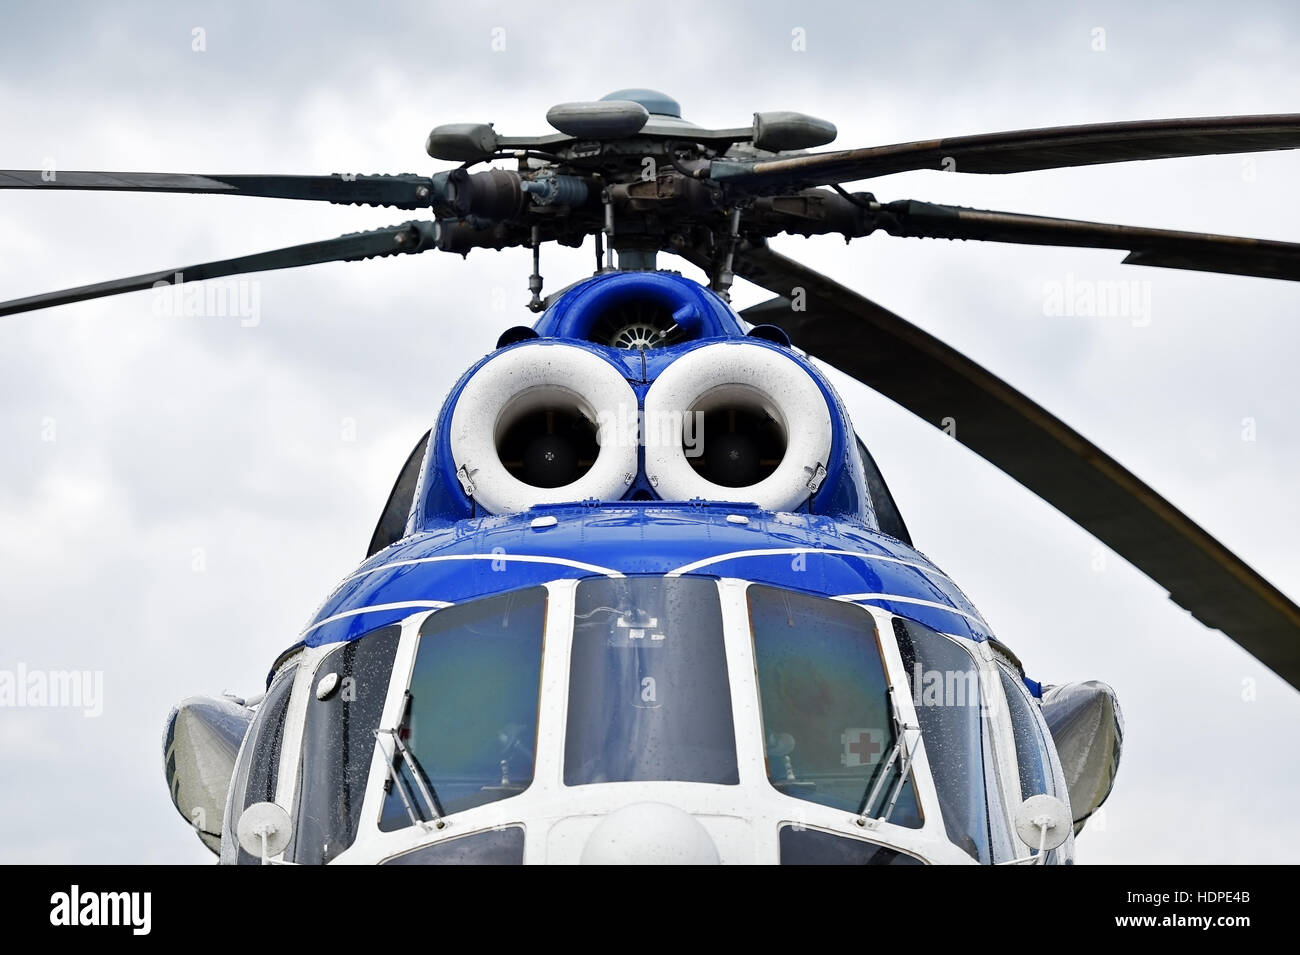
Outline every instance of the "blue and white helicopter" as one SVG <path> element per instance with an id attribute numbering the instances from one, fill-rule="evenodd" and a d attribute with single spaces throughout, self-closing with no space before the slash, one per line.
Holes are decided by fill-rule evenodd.
<path id="1" fill-rule="evenodd" d="M 756 113 L 750 126 L 709 130 L 685 121 L 669 96 L 639 88 L 550 110 L 551 135 L 507 138 L 488 125 L 438 126 L 426 151 L 457 166 L 430 176 L 206 176 L 134 173 L 2 171 L 0 187 L 222 193 L 433 210 L 435 217 L 311 244 L 1 303 L 0 315 L 151 287 L 317 263 L 416 252 L 531 246 L 534 325 L 513 327 L 460 379 L 399 473 L 363 562 L 325 601 L 253 698 L 188 698 L 170 714 L 164 742 L 165 773 L 175 807 L 223 863 L 770 863 L 799 864 L 1072 863 L 1076 834 L 1112 789 L 1124 734 L 1118 702 L 1105 683 L 1036 683 L 951 579 L 915 548 L 885 481 L 813 355 L 873 387 L 934 425 L 956 417 L 961 441 L 1054 505 L 1169 590 L 1171 598 L 1300 686 L 1300 608 L 1102 451 L 1032 401 L 923 330 L 766 246 L 776 234 L 892 235 L 1125 249 L 1131 263 L 1300 280 L 1300 245 L 874 199 L 838 184 L 919 168 L 991 173 L 1300 146 L 1300 116 L 1256 116 L 1061 127 L 821 153 L 805 152 L 834 140 L 832 124 L 795 112 Z M 575 247 L 594 237 L 596 274 L 543 300 L 539 249 L 548 240 Z M 736 274 L 771 290 L 778 298 L 737 314 L 727 295 Z M 707 271 L 709 287 L 656 267 L 659 252 L 676 253 Z M 498 159 L 517 167 L 470 170 Z"/>

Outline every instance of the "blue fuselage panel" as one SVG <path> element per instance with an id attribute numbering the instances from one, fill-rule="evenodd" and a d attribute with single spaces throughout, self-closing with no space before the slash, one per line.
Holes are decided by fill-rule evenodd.
<path id="1" fill-rule="evenodd" d="M 416 534 L 374 555 L 329 596 L 302 637 L 310 647 L 348 640 L 424 609 L 560 579 L 600 575 L 689 574 L 741 578 L 823 596 L 844 598 L 889 609 L 946 633 L 983 641 L 992 635 L 976 609 L 953 582 L 915 549 L 881 533 L 825 516 L 766 512 L 741 506 L 619 502 L 592 507 L 573 505 L 537 507 L 521 515 L 461 521 L 442 530 Z"/>

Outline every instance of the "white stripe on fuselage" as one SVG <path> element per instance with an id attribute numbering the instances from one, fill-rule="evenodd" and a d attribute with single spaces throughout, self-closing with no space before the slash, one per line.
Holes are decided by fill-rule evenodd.
<path id="1" fill-rule="evenodd" d="M 499 553 L 455 555 L 443 555 L 390 562 L 358 572 L 345 579 L 340 586 L 359 577 L 390 568 L 429 563 L 464 560 L 485 560 L 492 561 L 552 564 L 602 574 L 609 577 L 620 578 L 624 576 L 621 572 L 601 566 L 554 556 L 516 554 L 504 552 Z"/>
<path id="2" fill-rule="evenodd" d="M 303 631 L 302 637 L 318 628 L 332 622 L 365 613 L 399 609 L 440 609 L 453 605 L 445 601 L 405 601 L 365 606 L 338 613 L 313 624 Z"/>
<path id="3" fill-rule="evenodd" d="M 946 580 L 951 579 L 933 567 L 895 557 L 851 551 L 820 548 L 795 547 L 795 548 L 760 549 L 740 551 L 708 557 L 679 567 L 667 573 L 666 577 L 677 577 L 713 564 L 735 559 L 784 555 L 813 554 L 847 556 L 900 564 Z"/>
<path id="4" fill-rule="evenodd" d="M 501 552 L 485 554 L 443 555 L 390 562 L 360 571 L 344 579 L 334 590 L 326 604 L 350 581 L 390 568 L 440 562 L 482 560 L 493 561 L 548 564 L 573 568 L 619 579 L 625 575 L 610 568 L 560 557 L 518 554 Z M 302 632 L 303 636 L 328 623 L 351 616 L 372 611 L 407 608 L 439 608 L 451 605 L 446 601 L 410 601 L 406 602 L 375 605 L 348 610 L 313 623 Z"/>
<path id="5" fill-rule="evenodd" d="M 664 575 L 669 578 L 675 578 L 717 563 L 743 558 L 809 554 L 844 556 L 899 564 L 950 581 L 948 577 L 933 567 L 891 556 L 850 551 L 819 548 L 775 548 L 739 551 L 716 555 L 685 564 Z M 489 554 L 443 555 L 390 562 L 358 572 L 345 579 L 340 587 L 352 580 L 386 569 L 420 564 L 462 560 L 483 560 L 551 564 L 597 573 L 613 578 L 623 578 L 624 574 L 614 569 L 565 558 L 551 556 L 496 553 Z M 364 613 L 397 609 L 438 609 L 452 605 L 445 601 L 406 601 L 366 606 L 344 611 L 314 623 L 303 631 L 303 636 L 329 623 Z M 892 594 L 837 595 L 833 599 L 849 602 L 872 600 L 889 600 L 926 606 L 955 613 L 986 626 L 980 617 L 938 602 Z"/>
<path id="6" fill-rule="evenodd" d="M 967 618 L 985 627 L 989 625 L 978 615 L 966 612 L 949 605 L 924 599 L 893 594 L 877 593 L 865 593 L 863 594 L 839 595 L 831 598 L 838 601 L 851 602 L 856 602 L 887 600 L 924 606 L 947 611 Z"/>

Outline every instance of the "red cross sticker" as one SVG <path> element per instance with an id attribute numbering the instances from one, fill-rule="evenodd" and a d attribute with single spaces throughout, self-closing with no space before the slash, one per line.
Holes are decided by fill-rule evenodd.
<path id="1" fill-rule="evenodd" d="M 879 732 L 871 729 L 850 728 L 840 735 L 844 749 L 842 756 L 842 764 L 847 767 L 871 765 L 877 762 L 882 749 L 879 739 Z"/>

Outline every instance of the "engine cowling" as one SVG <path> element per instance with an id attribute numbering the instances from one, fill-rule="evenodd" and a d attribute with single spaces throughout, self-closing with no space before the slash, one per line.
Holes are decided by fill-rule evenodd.
<path id="1" fill-rule="evenodd" d="M 559 343 L 529 342 L 505 349 L 484 363 L 462 388 L 451 417 L 449 439 L 453 460 L 463 487 L 483 508 L 493 513 L 517 513 L 537 504 L 597 499 L 614 501 L 622 497 L 638 473 L 637 446 L 612 431 L 611 423 L 636 421 L 638 402 L 633 389 L 614 366 L 587 349 Z"/>
<path id="2" fill-rule="evenodd" d="M 644 396 L 645 472 L 657 495 L 667 500 L 701 499 L 755 503 L 767 510 L 793 511 L 815 491 L 828 467 L 833 435 L 830 408 L 818 383 L 794 358 L 777 349 L 744 340 L 705 345 L 686 354 L 663 370 Z"/>

